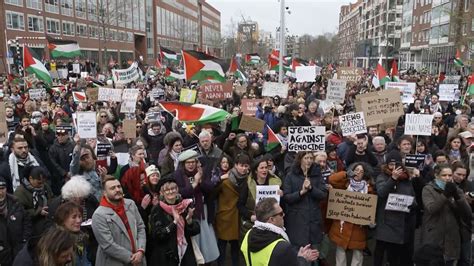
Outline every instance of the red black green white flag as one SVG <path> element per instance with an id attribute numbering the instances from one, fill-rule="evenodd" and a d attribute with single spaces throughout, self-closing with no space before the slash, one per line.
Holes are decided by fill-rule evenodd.
<path id="1" fill-rule="evenodd" d="M 24 68 L 27 72 L 31 74 L 35 74 L 36 78 L 43 81 L 48 87 L 52 87 L 52 79 L 49 72 L 41 61 L 32 56 L 32 54 L 29 48 L 25 45 L 24 44 L 23 55 L 23 64 Z"/>
<path id="2" fill-rule="evenodd" d="M 49 36 L 47 36 L 48 46 L 49 51 L 50 49 L 51 57 L 53 58 L 64 57 L 68 58 L 72 58 L 83 55 L 81 53 L 81 52 L 80 48 L 77 42 L 72 40 L 62 40 L 54 39 Z"/>
<path id="3" fill-rule="evenodd" d="M 454 64 L 458 67 L 463 67 L 464 65 L 464 64 L 461 59 L 461 51 L 460 53 L 459 49 L 456 50 L 456 55 L 454 59 Z"/>
<path id="4" fill-rule="evenodd" d="M 222 83 L 226 82 L 225 73 L 229 68 L 229 64 L 222 60 L 206 54 L 201 52 L 190 50 L 183 50 L 182 53 L 186 81 L 213 82 L 217 82 Z"/>
<path id="5" fill-rule="evenodd" d="M 165 59 L 177 62 L 179 62 L 178 54 L 175 52 L 171 50 L 164 47 L 160 46 L 160 51 L 161 59 Z"/>
<path id="6" fill-rule="evenodd" d="M 272 150 L 278 146 L 279 145 L 281 145 L 281 143 L 278 137 L 268 125 L 266 125 L 267 127 L 268 138 L 265 149 L 266 149 L 267 152 Z"/>
<path id="7" fill-rule="evenodd" d="M 164 101 L 159 103 L 163 109 L 169 113 L 175 116 L 180 122 L 201 124 L 219 122 L 225 120 L 229 113 L 221 109 L 216 108 L 211 106 L 200 104 L 194 104 L 179 102 L 172 102 Z"/>

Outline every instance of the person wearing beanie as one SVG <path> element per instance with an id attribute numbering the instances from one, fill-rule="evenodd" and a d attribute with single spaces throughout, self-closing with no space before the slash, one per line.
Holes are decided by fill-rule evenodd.
<path id="1" fill-rule="evenodd" d="M 10 265 L 17 254 L 20 251 L 31 236 L 31 221 L 29 217 L 26 213 L 22 205 L 15 199 L 13 195 L 7 193 L 7 184 L 6 179 L 2 176 L 0 176 L 0 265 Z"/>

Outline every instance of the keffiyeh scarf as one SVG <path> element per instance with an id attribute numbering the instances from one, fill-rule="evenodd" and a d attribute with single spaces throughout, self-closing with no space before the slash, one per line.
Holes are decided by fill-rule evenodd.
<path id="1" fill-rule="evenodd" d="M 270 231 L 277 234 L 281 235 L 285 240 L 289 242 L 289 238 L 286 232 L 285 233 L 285 228 L 282 228 L 274 225 L 270 223 L 266 223 L 258 221 L 255 221 L 253 228 L 256 228 L 261 230 Z"/>
<path id="2" fill-rule="evenodd" d="M 20 159 L 16 157 L 14 153 L 9 154 L 9 161 L 10 171 L 12 179 L 13 190 L 15 191 L 17 187 L 19 187 L 21 183 L 18 166 L 26 167 L 27 166 L 39 166 L 39 164 L 32 154 L 28 152 L 28 155 L 26 159 Z"/>

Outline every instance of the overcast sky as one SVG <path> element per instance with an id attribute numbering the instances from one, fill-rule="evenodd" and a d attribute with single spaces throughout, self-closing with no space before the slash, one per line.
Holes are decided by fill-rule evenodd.
<path id="1" fill-rule="evenodd" d="M 327 32 L 336 33 L 337 31 L 340 6 L 350 2 L 347 0 L 343 1 L 339 0 L 286 0 L 284 5 L 288 6 L 291 13 L 286 15 L 286 24 L 290 34 L 301 35 L 305 34 L 316 35 L 322 34 Z M 277 0 L 206 0 L 221 12 L 221 23 L 222 33 L 225 34 L 229 32 L 229 27 L 231 18 L 236 22 L 242 21 L 242 15 L 246 20 L 250 19 L 258 22 L 259 28 L 274 33 L 280 22 L 280 2 Z"/>

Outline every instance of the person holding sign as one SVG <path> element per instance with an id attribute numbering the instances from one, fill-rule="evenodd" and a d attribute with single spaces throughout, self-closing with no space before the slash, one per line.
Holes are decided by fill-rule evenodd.
<path id="1" fill-rule="evenodd" d="M 323 237 L 321 225 L 322 221 L 321 211 L 319 203 L 328 196 L 328 192 L 324 183 L 319 165 L 314 164 L 312 152 L 299 152 L 296 156 L 294 163 L 288 174 L 284 180 L 283 187 L 284 194 L 282 200 L 287 204 L 288 210 L 286 222 L 288 235 L 292 245 L 296 248 L 310 244 L 314 247 L 321 245 Z"/>
<path id="2" fill-rule="evenodd" d="M 424 209 L 423 221 L 421 231 L 422 247 L 426 245 L 434 245 L 442 250 L 445 263 L 447 266 L 456 265 L 456 261 L 460 258 L 461 247 L 460 222 L 466 219 L 472 219 L 472 212 L 470 207 L 465 198 L 461 189 L 457 187 L 453 180 L 451 167 L 447 164 L 436 165 L 434 171 L 435 175 L 435 179 L 423 188 L 422 196 Z"/>

